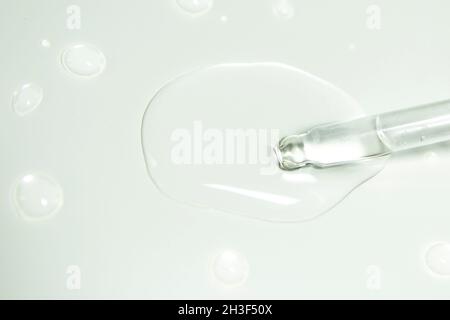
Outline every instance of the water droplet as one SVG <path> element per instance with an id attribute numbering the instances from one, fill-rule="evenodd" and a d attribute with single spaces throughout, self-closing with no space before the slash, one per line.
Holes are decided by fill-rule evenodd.
<path id="1" fill-rule="evenodd" d="M 213 264 L 213 271 L 215 278 L 224 284 L 230 286 L 235 286 L 242 285 L 248 277 L 249 269 L 249 265 L 247 260 L 245 256 L 238 252 L 231 250 L 226 250 L 221 253 L 214 259 Z"/>
<path id="2" fill-rule="evenodd" d="M 45 39 L 44 38 L 41 42 L 42 47 L 49 48 L 51 46 L 51 42 L 49 40 Z"/>
<path id="3" fill-rule="evenodd" d="M 142 127 L 142 144 L 148 170 L 151 178 L 159 190 L 171 198 L 186 204 L 271 221 L 299 221 L 312 219 L 332 208 L 350 192 L 383 169 L 385 159 L 379 159 L 349 166 L 339 166 L 322 170 L 310 167 L 292 171 L 284 171 L 279 168 L 274 152 L 267 153 L 282 136 L 309 129 L 317 124 L 347 120 L 361 115 L 359 106 L 351 97 L 325 81 L 293 67 L 276 63 L 253 63 L 249 64 L 226 64 L 205 68 L 177 78 L 161 89 L 151 101 L 144 116 Z"/>
<path id="4" fill-rule="evenodd" d="M 26 174 L 17 183 L 13 191 L 13 201 L 17 209 L 23 218 L 31 220 L 37 220 L 51 217 L 53 215 L 59 211 L 63 204 L 63 194 L 62 189 L 56 181 L 50 177 L 44 174 Z"/>
<path id="5" fill-rule="evenodd" d="M 224 23 L 228 22 L 228 17 L 226 16 L 221 16 L 220 20 L 222 20 L 220 21 Z"/>
<path id="6" fill-rule="evenodd" d="M 12 104 L 13 109 L 17 115 L 23 116 L 29 114 L 39 106 L 43 99 L 44 93 L 42 88 L 36 84 L 32 83 L 29 83 L 22 86 L 13 93 Z"/>
<path id="7" fill-rule="evenodd" d="M 295 14 L 295 10 L 292 4 L 289 0 L 274 0 L 273 7 L 272 6 L 273 12 L 278 18 L 279 18 L 287 20 L 292 18 Z"/>
<path id="8" fill-rule="evenodd" d="M 428 151 L 423 155 L 424 161 L 425 159 L 426 164 L 431 165 L 435 165 L 439 162 L 439 158 L 440 158 L 436 153 L 432 151 Z"/>
<path id="9" fill-rule="evenodd" d="M 350 43 L 348 47 L 349 51 L 353 51 L 352 52 L 356 50 L 356 45 L 354 43 Z"/>
<path id="10" fill-rule="evenodd" d="M 62 63 L 65 68 L 70 72 L 76 75 L 86 77 L 93 77 L 98 75 L 102 73 L 105 68 L 106 64 L 106 59 L 102 51 L 95 47 L 91 45 L 83 44 L 77 44 L 71 46 L 64 50 L 62 54 Z"/>
<path id="11" fill-rule="evenodd" d="M 177 3 L 181 8 L 189 13 L 194 14 L 204 13 L 208 11 L 212 6 L 213 2 L 213 0 L 177 0 Z"/>
<path id="12" fill-rule="evenodd" d="M 434 274 L 440 276 L 450 276 L 450 243 L 441 242 L 431 245 L 427 250 L 425 256 L 425 262 L 430 271 Z"/>

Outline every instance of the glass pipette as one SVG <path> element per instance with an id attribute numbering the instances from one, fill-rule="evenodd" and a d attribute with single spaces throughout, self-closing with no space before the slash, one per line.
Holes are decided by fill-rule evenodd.
<path id="1" fill-rule="evenodd" d="M 395 152 L 424 146 L 450 140 L 450 99 L 410 108 L 354 119 L 348 121 L 318 125 L 303 133 L 287 136 L 281 139 L 275 150 L 281 169 L 292 170 L 308 165 L 319 167 L 325 167 L 346 164 L 384 156 Z"/>

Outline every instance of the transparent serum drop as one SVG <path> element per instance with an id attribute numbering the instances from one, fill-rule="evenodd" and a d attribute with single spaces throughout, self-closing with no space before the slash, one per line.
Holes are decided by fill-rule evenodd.
<path id="1" fill-rule="evenodd" d="M 359 107 L 351 97 L 332 85 L 303 71 L 279 63 L 253 63 L 249 64 L 226 64 L 209 67 L 179 77 L 160 89 L 150 103 L 144 115 L 142 126 L 142 143 L 149 175 L 159 190 L 174 200 L 190 205 L 272 221 L 299 221 L 312 219 L 332 208 L 356 187 L 383 169 L 384 159 L 379 159 L 357 164 L 321 169 L 308 167 L 293 171 L 280 170 L 273 149 L 280 138 L 290 134 L 302 132 L 315 125 L 329 122 L 346 120 L 362 115 Z"/>
<path id="2" fill-rule="evenodd" d="M 51 217 L 52 216 L 59 211 L 63 204 L 63 194 L 62 189 L 56 181 L 50 177 L 44 174 L 35 174 L 27 174 L 20 178 L 16 184 L 13 191 L 13 201 L 19 213 L 24 219 L 31 220 L 39 220 Z"/>
<path id="3" fill-rule="evenodd" d="M 42 101 L 44 96 L 44 92 L 42 88 L 38 85 L 33 83 L 29 83 L 22 86 L 13 93 L 12 103 L 12 107 L 15 113 L 20 116 L 23 116 L 28 114 L 35 110 L 40 104 Z"/>
<path id="4" fill-rule="evenodd" d="M 85 77 L 93 77 L 97 76 L 102 73 L 106 65 L 106 58 L 101 50 L 91 45 L 83 44 L 77 44 L 67 47 L 62 54 L 61 59 L 62 63 L 66 70 L 75 75 Z"/>

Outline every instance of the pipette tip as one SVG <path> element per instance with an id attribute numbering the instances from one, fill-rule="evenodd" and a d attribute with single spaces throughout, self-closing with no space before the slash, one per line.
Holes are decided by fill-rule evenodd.
<path id="1" fill-rule="evenodd" d="M 274 151 L 276 155 L 280 168 L 284 170 L 293 170 L 298 169 L 308 164 L 308 162 L 305 156 L 303 139 L 306 134 L 302 134 L 298 135 L 293 135 L 287 136 L 283 138 L 279 141 L 278 145 L 274 147 Z"/>

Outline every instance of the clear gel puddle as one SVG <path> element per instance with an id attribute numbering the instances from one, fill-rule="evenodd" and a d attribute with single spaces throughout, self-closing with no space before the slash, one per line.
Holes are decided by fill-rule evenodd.
<path id="1" fill-rule="evenodd" d="M 284 171 L 279 168 L 272 149 L 281 137 L 294 133 L 299 133 L 315 125 L 328 122 L 346 120 L 361 115 L 361 111 L 353 99 L 337 88 L 316 77 L 295 68 L 275 63 L 217 65 L 187 74 L 172 81 L 162 88 L 151 101 L 144 115 L 142 127 L 142 141 L 147 168 L 152 180 L 160 190 L 171 198 L 187 204 L 264 220 L 277 221 L 299 221 L 312 219 L 332 208 L 356 187 L 376 174 L 383 168 L 384 160 L 380 159 L 355 165 L 321 169 L 309 167 L 294 171 Z"/>

